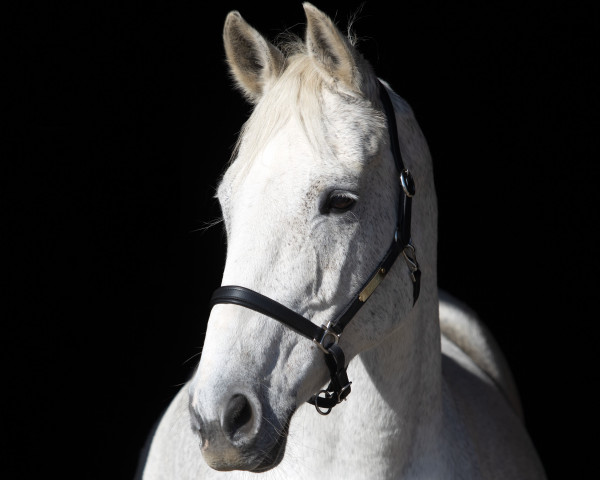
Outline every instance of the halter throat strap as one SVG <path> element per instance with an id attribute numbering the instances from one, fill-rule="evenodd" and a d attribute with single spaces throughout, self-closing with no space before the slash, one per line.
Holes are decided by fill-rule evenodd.
<path id="1" fill-rule="evenodd" d="M 404 256 L 413 285 L 413 306 L 418 299 L 420 288 L 420 272 L 411 238 L 411 210 L 415 187 L 411 174 L 404 166 L 399 145 L 395 115 L 391 99 L 384 85 L 380 82 L 380 97 L 385 112 L 390 139 L 390 147 L 399 176 L 400 188 L 396 230 L 390 246 L 374 272 L 336 317 L 325 325 L 318 326 L 306 318 L 287 307 L 257 292 L 242 286 L 222 286 L 216 289 L 211 297 L 210 308 L 219 303 L 233 304 L 253 310 L 276 320 L 303 336 L 314 341 L 325 354 L 326 363 L 330 372 L 331 381 L 328 387 L 312 397 L 307 401 L 315 406 L 318 412 L 324 415 L 328 414 L 332 408 L 346 398 L 351 390 L 346 371 L 345 356 L 338 342 L 344 329 L 383 280 L 400 254 Z"/>

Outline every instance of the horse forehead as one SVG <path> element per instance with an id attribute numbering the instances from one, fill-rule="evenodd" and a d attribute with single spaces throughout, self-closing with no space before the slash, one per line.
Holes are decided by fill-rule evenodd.
<path id="1" fill-rule="evenodd" d="M 297 125 L 288 124 L 277 131 L 263 147 L 251 162 L 242 160 L 232 167 L 238 167 L 232 187 L 233 193 L 244 194 L 255 192 L 265 199 L 272 193 L 280 193 L 287 192 L 291 194 L 307 188 L 317 171 L 326 176 L 328 169 L 325 164 L 321 165 L 319 161 L 311 152 L 310 144 Z"/>
<path id="2" fill-rule="evenodd" d="M 373 108 L 368 102 L 350 97 L 346 97 L 325 91 L 323 95 L 323 127 L 328 144 L 337 158 L 342 161 L 358 162 L 363 165 L 379 153 L 384 136 L 385 128 L 385 120 L 381 114 Z"/>
<path id="3" fill-rule="evenodd" d="M 236 204 L 243 200 L 245 205 L 271 202 L 274 196 L 287 201 L 294 198 L 298 199 L 317 186 L 331 183 L 341 176 L 354 178 L 360 174 L 358 162 L 339 163 L 333 156 L 331 150 L 316 152 L 310 142 L 298 127 L 287 126 L 278 131 L 251 161 L 239 157 L 225 175 L 219 190 L 219 197 L 222 193 L 231 200 L 235 199 Z"/>
<path id="4" fill-rule="evenodd" d="M 310 143 L 296 122 L 288 122 L 285 126 L 279 129 L 261 150 L 256 159 L 252 171 L 255 177 L 268 179 L 272 177 L 283 180 L 284 178 L 301 183 L 308 173 L 315 170 L 319 165 L 319 160 L 311 151 Z"/>
<path id="5" fill-rule="evenodd" d="M 275 131 L 264 144 L 257 148 L 252 160 L 246 158 L 246 149 L 242 146 L 240 154 L 223 178 L 222 187 L 230 195 L 242 190 L 260 191 L 260 186 L 277 184 L 273 192 L 283 188 L 290 192 L 299 191 L 308 187 L 318 179 L 318 184 L 334 181 L 342 176 L 358 178 L 365 165 L 379 153 L 385 128 L 385 120 L 372 109 L 355 102 L 350 102 L 331 92 L 324 92 L 320 109 L 321 115 L 309 117 L 292 117 Z"/>

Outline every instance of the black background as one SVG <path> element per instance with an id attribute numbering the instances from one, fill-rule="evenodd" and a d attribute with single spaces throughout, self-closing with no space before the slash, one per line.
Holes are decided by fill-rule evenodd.
<path id="1" fill-rule="evenodd" d="M 304 16 L 300 2 L 233 2 L 228 0 L 207 6 L 201 1 L 15 3 L 8 15 L 8 124 L 5 129 L 10 154 L 3 163 L 7 220 L 4 231 L 8 298 L 3 339 L 5 377 L 2 457 L 8 460 L 9 478 L 32 478 L 37 474 L 79 478 L 132 478 L 139 450 L 151 425 L 195 367 L 202 343 L 210 293 L 219 285 L 225 251 L 221 227 L 202 228 L 220 215 L 213 193 L 249 107 L 233 89 L 225 66 L 221 35 L 225 14 L 234 8 L 271 40 L 286 28 L 302 36 Z M 508 357 L 521 392 L 528 427 L 550 478 L 578 478 L 591 471 L 597 425 L 597 381 L 596 246 L 598 165 L 597 13 L 588 2 L 463 2 L 460 6 L 426 1 L 365 2 L 353 28 L 361 39 L 359 47 L 381 76 L 412 105 L 433 153 L 440 210 L 439 284 L 472 306 L 493 331 Z M 314 2 L 343 27 L 362 2 Z"/>

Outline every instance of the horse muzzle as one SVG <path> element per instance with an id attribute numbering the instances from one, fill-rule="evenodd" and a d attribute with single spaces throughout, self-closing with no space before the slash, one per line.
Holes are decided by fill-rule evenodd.
<path id="1" fill-rule="evenodd" d="M 237 392 L 219 404 L 223 408 L 217 408 L 212 415 L 203 412 L 202 406 L 196 404 L 191 395 L 190 410 L 192 428 L 201 437 L 201 451 L 204 459 L 211 468 L 221 471 L 242 470 L 260 472 L 268 470 L 279 464 L 284 455 L 288 427 L 291 414 L 282 422 L 274 418 L 272 414 L 266 412 L 258 398 L 250 392 Z"/>

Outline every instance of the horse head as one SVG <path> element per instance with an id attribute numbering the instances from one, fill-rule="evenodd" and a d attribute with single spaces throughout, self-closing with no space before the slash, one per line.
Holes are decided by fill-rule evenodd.
<path id="1" fill-rule="evenodd" d="M 224 41 L 227 60 L 236 85 L 255 108 L 242 130 L 232 161 L 221 180 L 217 194 L 222 210 L 227 237 L 227 255 L 222 284 L 243 286 L 267 296 L 318 325 L 328 324 L 364 285 L 387 250 L 395 232 L 400 188 L 384 114 L 378 92 L 381 86 L 369 64 L 327 16 L 311 5 L 304 3 L 307 22 L 305 41 L 290 42 L 283 52 L 245 22 L 238 12 L 230 12 L 224 25 Z M 329 374 L 324 354 L 319 346 L 266 315 L 237 305 L 217 304 L 211 311 L 201 361 L 189 388 L 192 427 L 200 434 L 204 458 L 213 469 L 263 471 L 278 465 L 284 454 L 288 426 L 295 411 L 328 382 Z M 393 330 L 412 307 L 411 279 L 403 268 L 393 268 L 383 285 L 356 315 L 339 340 L 347 362 L 364 350 L 372 347 Z"/>

